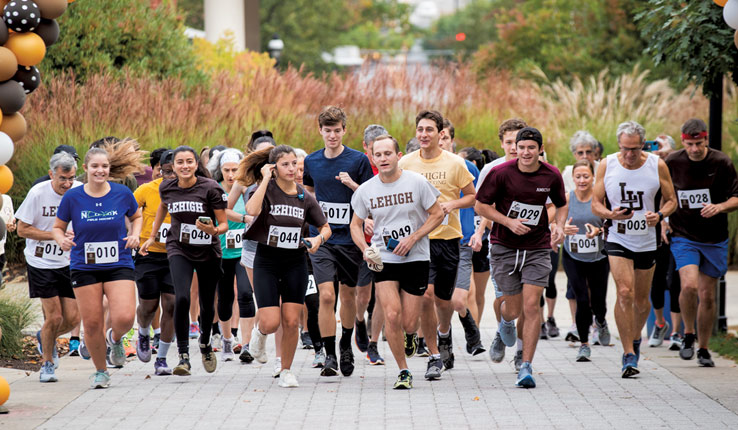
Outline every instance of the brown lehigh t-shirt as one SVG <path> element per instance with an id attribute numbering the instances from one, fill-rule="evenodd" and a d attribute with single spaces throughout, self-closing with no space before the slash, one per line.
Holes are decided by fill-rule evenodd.
<path id="1" fill-rule="evenodd" d="M 215 258 L 220 259 L 222 255 L 219 237 L 213 237 L 195 228 L 196 220 L 202 216 L 210 217 L 213 223 L 217 225 L 214 210 L 227 208 L 227 195 L 217 182 L 209 178 L 197 177 L 196 184 L 189 188 L 181 188 L 178 184 L 178 179 L 163 180 L 159 188 L 161 200 L 166 205 L 171 218 L 171 226 L 166 242 L 167 256 L 180 255 L 192 261 L 207 261 Z"/>
<path id="2" fill-rule="evenodd" d="M 278 186 L 275 180 L 271 179 L 267 187 L 260 214 L 254 221 L 252 225 L 244 235 L 247 239 L 256 241 L 265 245 L 286 249 L 295 249 L 304 248 L 302 241 L 304 227 L 309 224 L 318 228 L 328 223 L 316 199 L 299 186 L 297 195 L 288 195 Z"/>
<path id="3" fill-rule="evenodd" d="M 476 199 L 485 204 L 495 204 L 496 210 L 510 218 L 530 220 L 522 223 L 532 229 L 524 235 L 518 235 L 499 223 L 494 223 L 490 236 L 490 243 L 502 245 L 509 248 L 522 250 L 551 249 L 550 238 L 549 221 L 546 209 L 546 203 L 549 196 L 555 207 L 562 207 L 566 205 L 565 191 L 562 177 L 557 168 L 543 161 L 536 172 L 529 173 L 520 171 L 516 159 L 504 163 L 491 170 L 477 192 Z"/>

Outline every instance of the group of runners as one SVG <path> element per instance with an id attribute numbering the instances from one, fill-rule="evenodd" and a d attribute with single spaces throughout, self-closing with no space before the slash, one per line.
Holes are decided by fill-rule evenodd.
<path id="1" fill-rule="evenodd" d="M 515 347 L 516 386 L 535 388 L 532 365 L 538 340 L 559 336 L 552 309 L 556 298 L 555 273 L 560 257 L 568 279 L 567 294 L 575 323 L 565 338 L 581 343 L 575 361 L 591 361 L 593 344 L 610 345 L 606 297 L 608 277 L 612 273 L 617 291 L 614 315 L 623 349 L 622 378 L 638 375 L 642 331 L 651 307 L 649 297 L 659 254 L 660 276 L 679 276 L 683 339 L 676 324 L 671 339 L 683 360 L 697 356 L 701 366 L 714 366 L 707 348 L 714 318 L 716 282 L 727 271 L 728 213 L 738 207 L 738 180 L 730 157 L 709 147 L 706 123 L 692 118 L 682 126 L 682 148 L 662 158 L 652 152 L 643 127 L 630 120 L 619 125 L 616 135 L 619 151 L 600 160 L 603 147 L 587 132 L 577 132 L 570 143 L 576 162 L 561 172 L 546 162 L 542 133 L 518 118 L 505 121 L 497 132 L 505 155 L 493 161 L 473 147 L 456 151 L 454 126 L 438 112 L 424 109 L 415 119 L 418 150 L 403 154 L 398 142 L 382 125 L 367 126 L 363 138 L 364 153 L 344 145 L 347 117 L 339 107 L 327 107 L 316 120 L 325 147 L 310 154 L 277 142 L 270 131 L 256 131 L 244 149 L 218 147 L 205 152 L 207 164 L 191 146 L 151 151 L 152 181 L 135 188 L 128 180 L 142 157 L 134 141 L 111 139 L 95 142 L 83 158 L 84 175 L 77 175 L 76 151 L 56 151 L 49 163 L 49 178 L 33 186 L 16 214 L 18 234 L 24 238 L 30 296 L 41 298 L 45 321 L 38 340 L 43 359 L 40 382 L 56 382 L 56 339 L 82 322 L 84 334 L 80 354 L 94 363 L 91 387 L 106 388 L 111 377 L 106 368 L 125 365 L 124 335 L 137 323 L 136 355 L 148 363 L 155 352 L 155 375 L 191 375 L 189 346 L 193 323 L 205 372 L 213 372 L 226 361 L 267 363 L 266 338 L 275 333 L 277 355 L 274 375 L 282 388 L 300 385 L 291 368 L 298 342 L 315 350 L 314 365 L 323 377 L 350 376 L 355 369 L 354 343 L 370 364 L 385 364 L 377 347 L 383 332 L 399 372 L 394 389 L 412 389 L 413 379 L 407 359 L 417 354 L 428 357 L 425 379 L 436 380 L 455 365 L 451 318 L 458 313 L 469 355 L 486 352 L 478 325 L 484 312 L 486 288 L 490 280 L 495 292 L 493 308 L 498 328 L 488 350 L 492 362 L 502 362 L 507 347 Z M 651 336 L 655 347 L 671 333 L 661 315 Z M 169 347 L 177 339 L 176 366 L 168 365 Z M 342 331 L 336 346 L 337 307 Z M 200 317 L 190 316 L 194 301 Z M 152 324 L 160 328 L 152 339 Z"/>

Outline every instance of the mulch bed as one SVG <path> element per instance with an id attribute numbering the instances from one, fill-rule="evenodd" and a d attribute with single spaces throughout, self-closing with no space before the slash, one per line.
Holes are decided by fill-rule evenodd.
<path id="1" fill-rule="evenodd" d="M 37 339 L 33 336 L 27 336 L 23 338 L 24 344 L 22 354 L 9 357 L 0 357 L 0 367 L 17 369 L 29 372 L 35 372 L 39 370 L 42 364 L 42 358 L 38 352 L 37 347 Z M 60 357 L 68 353 L 68 339 L 64 338 L 57 341 L 57 347 Z"/>

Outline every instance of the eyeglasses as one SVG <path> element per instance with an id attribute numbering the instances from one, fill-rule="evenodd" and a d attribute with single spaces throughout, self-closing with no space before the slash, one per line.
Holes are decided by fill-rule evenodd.
<path id="1" fill-rule="evenodd" d="M 620 150 L 626 152 L 631 152 L 636 153 L 642 151 L 642 147 L 628 148 L 621 146 L 620 145 Z"/>
<path id="2" fill-rule="evenodd" d="M 175 174 L 173 170 L 171 169 L 162 169 L 161 172 L 162 175 L 165 176 L 171 176 Z"/>
<path id="3" fill-rule="evenodd" d="M 74 176 L 70 177 L 59 176 L 54 178 L 56 181 L 64 183 L 64 182 L 68 182 L 73 183 L 76 179 Z"/>
<path id="4" fill-rule="evenodd" d="M 593 151 L 591 150 L 585 150 L 581 151 L 576 151 L 575 154 L 578 155 L 592 155 L 593 153 Z"/>

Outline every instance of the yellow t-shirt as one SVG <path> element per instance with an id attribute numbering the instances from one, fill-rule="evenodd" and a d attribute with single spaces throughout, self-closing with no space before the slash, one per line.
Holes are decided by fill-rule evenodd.
<path id="1" fill-rule="evenodd" d="M 420 155 L 420 150 L 401 157 L 398 167 L 422 174 L 441 194 L 438 199 L 439 203 L 460 199 L 461 189 L 473 182 L 474 178 L 467 168 L 462 158 L 447 151 L 441 151 L 440 155 L 433 159 L 423 159 Z M 429 236 L 430 239 L 440 239 L 447 240 L 461 238 L 462 234 L 458 210 L 453 210 Z"/>
<path id="2" fill-rule="evenodd" d="M 161 200 L 159 192 L 159 187 L 163 179 L 162 177 L 137 188 L 134 194 L 135 198 L 142 210 L 143 223 L 140 241 L 142 243 L 150 237 L 157 210 L 161 204 Z M 166 237 L 159 237 L 161 238 L 149 247 L 149 252 L 165 253 L 166 249 L 165 245 Z M 172 222 L 168 212 L 162 225 L 164 228 Z"/>

